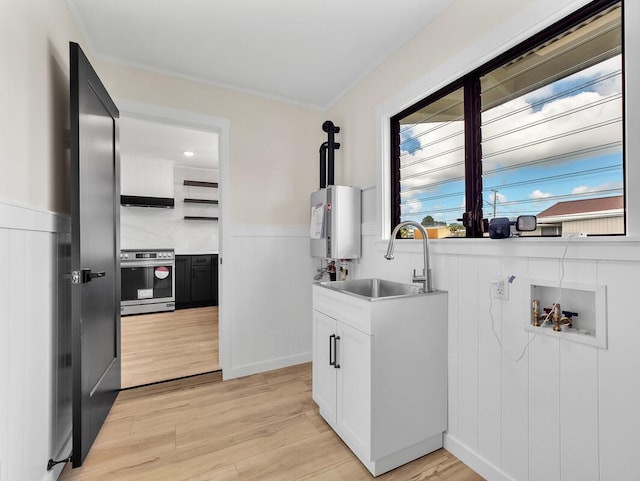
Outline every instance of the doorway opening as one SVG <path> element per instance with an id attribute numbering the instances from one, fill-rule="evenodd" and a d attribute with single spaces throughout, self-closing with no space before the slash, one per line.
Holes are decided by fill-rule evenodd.
<path id="1" fill-rule="evenodd" d="M 121 113 L 120 125 L 121 193 L 125 201 L 120 210 L 120 225 L 122 257 L 127 257 L 128 263 L 122 262 L 123 280 L 131 283 L 126 292 L 134 292 L 133 299 L 127 299 L 121 311 L 122 385 L 124 389 L 220 371 L 219 310 L 221 211 L 219 153 L 219 132 L 209 126 L 198 126 L 174 119 L 149 114 L 142 111 Z M 153 302 L 154 284 L 171 282 L 172 296 L 164 302 Z M 151 266 L 131 260 L 134 256 L 149 262 L 146 256 L 162 256 L 162 266 Z M 149 271 L 135 273 L 136 269 Z"/>

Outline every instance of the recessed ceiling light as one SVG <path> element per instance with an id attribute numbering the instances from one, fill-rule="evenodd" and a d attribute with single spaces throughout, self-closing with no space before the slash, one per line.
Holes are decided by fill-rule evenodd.
<path id="1" fill-rule="evenodd" d="M 185 157 L 192 157 L 194 156 L 194 152 L 190 151 L 184 151 L 183 154 Z"/>

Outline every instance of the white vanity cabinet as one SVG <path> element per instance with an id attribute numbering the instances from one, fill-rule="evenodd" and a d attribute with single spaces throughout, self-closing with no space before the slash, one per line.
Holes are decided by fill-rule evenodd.
<path id="1" fill-rule="evenodd" d="M 320 312 L 314 311 L 314 353 L 318 352 L 318 361 L 314 358 L 313 368 L 314 398 L 320 407 L 324 417 L 354 451 L 365 453 L 370 451 L 371 377 L 371 336 Z"/>
<path id="2" fill-rule="evenodd" d="M 427 294 L 370 300 L 366 298 L 335 291 L 316 284 L 313 289 L 313 399 L 318 404 L 321 415 L 375 477 L 443 446 L 442 434 L 446 427 L 447 329 L 447 293 L 442 291 Z"/>

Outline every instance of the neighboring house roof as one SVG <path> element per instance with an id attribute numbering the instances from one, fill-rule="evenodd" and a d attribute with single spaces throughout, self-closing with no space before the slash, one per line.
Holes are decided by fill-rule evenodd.
<path id="1" fill-rule="evenodd" d="M 615 196 L 605 197 L 568 201 L 559 202 L 538 214 L 536 218 L 546 221 L 572 220 L 618 216 L 623 215 L 624 211 L 624 196 Z"/>

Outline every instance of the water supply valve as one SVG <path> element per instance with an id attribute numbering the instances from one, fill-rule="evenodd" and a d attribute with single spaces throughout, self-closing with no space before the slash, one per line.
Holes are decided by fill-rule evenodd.
<path id="1" fill-rule="evenodd" d="M 340 280 L 346 280 L 348 275 L 349 261 L 348 259 L 341 259 L 340 262 L 341 265 L 340 270 Z"/>
<path id="2" fill-rule="evenodd" d="M 335 281 L 336 279 L 336 269 L 335 260 L 330 260 L 328 265 L 327 267 L 327 271 L 329 275 L 330 281 Z"/>

